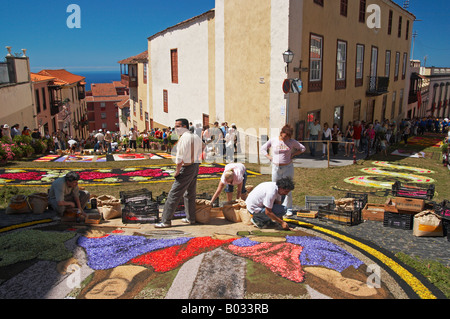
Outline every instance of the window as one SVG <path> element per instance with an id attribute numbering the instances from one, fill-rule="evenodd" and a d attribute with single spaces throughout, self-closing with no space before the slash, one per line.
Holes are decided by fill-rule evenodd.
<path id="1" fill-rule="evenodd" d="M 309 82 L 309 91 L 322 91 L 322 79 L 323 43 L 323 37 L 316 35 L 311 34 L 310 41 L 310 59 Z"/>
<path id="2" fill-rule="evenodd" d="M 365 13 L 366 15 L 366 0 L 360 0 L 359 17 L 359 22 L 364 23 L 366 22 Z"/>
<path id="3" fill-rule="evenodd" d="M 334 112 L 333 125 L 336 124 L 337 124 L 339 129 L 342 130 L 343 130 L 343 126 L 342 128 L 343 122 L 343 111 L 344 107 L 342 106 L 337 106 L 336 108 L 335 106 Z"/>
<path id="4" fill-rule="evenodd" d="M 356 78 L 355 85 L 356 87 L 361 86 L 363 85 L 364 57 L 364 52 L 365 48 L 364 45 L 359 44 L 357 45 L 356 60 L 356 71 L 355 80 Z"/>
<path id="5" fill-rule="evenodd" d="M 40 96 L 39 91 L 37 88 L 35 91 L 36 108 L 36 112 L 39 113 L 41 112 L 40 101 Z"/>
<path id="6" fill-rule="evenodd" d="M 403 56 L 402 74 L 402 79 L 404 80 L 406 76 L 407 60 L 407 53 L 404 53 Z"/>
<path id="7" fill-rule="evenodd" d="M 142 100 L 139 100 L 140 114 L 141 120 L 143 117 L 143 107 Z"/>
<path id="8" fill-rule="evenodd" d="M 402 89 L 400 90 L 399 103 L 399 113 L 397 114 L 401 115 L 402 112 L 403 102 L 404 89 Z"/>
<path id="9" fill-rule="evenodd" d="M 401 53 L 397 52 L 396 53 L 395 68 L 394 81 L 397 81 L 398 80 L 399 70 L 400 54 Z"/>
<path id="10" fill-rule="evenodd" d="M 401 38 L 402 26 L 402 18 L 400 15 L 399 19 L 398 30 L 398 37 Z"/>
<path id="11" fill-rule="evenodd" d="M 347 17 L 348 7 L 348 0 L 341 0 L 340 3 L 340 14 L 343 16 Z"/>
<path id="12" fill-rule="evenodd" d="M 133 115 L 136 116 L 136 103 L 133 97 Z"/>
<path id="13" fill-rule="evenodd" d="M 410 21 L 408 20 L 407 19 L 406 30 L 406 40 L 410 39 L 409 38 Z"/>
<path id="14" fill-rule="evenodd" d="M 147 84 L 147 80 L 148 68 L 148 63 L 144 63 L 143 68 L 143 80 L 144 84 Z"/>
<path id="15" fill-rule="evenodd" d="M 346 86 L 346 66 L 347 60 L 346 62 L 347 56 L 347 42 L 339 40 L 338 39 L 337 46 L 337 51 L 336 72 L 336 89 L 344 89 Z"/>
<path id="16" fill-rule="evenodd" d="M 167 90 L 163 90 L 163 111 L 166 113 L 168 113 L 168 92 Z"/>
<path id="17" fill-rule="evenodd" d="M 46 103 L 47 101 L 45 93 L 45 88 L 42 88 L 41 90 L 43 102 L 43 110 L 46 110 L 47 108 L 47 103 Z"/>
<path id="18" fill-rule="evenodd" d="M 106 103 L 105 102 L 101 102 L 100 105 L 100 106 L 103 110 L 106 106 Z"/>
<path id="19" fill-rule="evenodd" d="M 172 83 L 178 84 L 178 53 L 177 49 L 173 49 L 172 51 L 171 49 L 171 69 Z"/>
<path id="20" fill-rule="evenodd" d="M 101 112 L 101 119 L 106 119 L 106 113 L 105 112 Z"/>
<path id="21" fill-rule="evenodd" d="M 391 120 L 393 120 L 395 116 L 395 112 L 396 96 L 397 94 L 396 93 L 398 92 L 394 91 L 393 94 L 392 103 L 391 116 Z"/>
<path id="22" fill-rule="evenodd" d="M 106 129 L 107 127 L 107 123 L 102 123 L 102 129 Z"/>
<path id="23" fill-rule="evenodd" d="M 386 114 L 387 100 L 387 95 L 383 95 L 382 108 L 381 119 L 383 122 L 386 118 Z"/>
<path id="24" fill-rule="evenodd" d="M 389 12 L 388 28 L 388 35 L 391 35 L 392 34 L 392 30 L 393 16 L 393 12 L 391 9 Z"/>
<path id="25" fill-rule="evenodd" d="M 386 51 L 385 60 L 385 75 L 386 77 L 390 77 L 390 65 L 391 55 L 391 51 L 389 50 Z"/>
<path id="26" fill-rule="evenodd" d="M 378 48 L 373 46 L 372 45 L 371 56 L 371 64 L 370 73 L 369 90 L 371 91 L 375 91 L 376 89 L 377 79 L 377 75 L 378 55 Z"/>
<path id="27" fill-rule="evenodd" d="M 324 4 L 323 0 L 314 0 L 314 4 L 315 3 L 319 5 L 323 6 Z"/>

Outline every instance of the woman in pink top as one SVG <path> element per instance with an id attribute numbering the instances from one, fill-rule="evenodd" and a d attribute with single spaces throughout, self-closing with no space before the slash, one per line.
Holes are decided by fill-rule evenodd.
<path id="1" fill-rule="evenodd" d="M 292 139 L 293 129 L 290 125 L 285 125 L 281 130 L 279 138 L 274 138 L 270 140 L 261 147 L 261 154 L 267 157 L 272 163 L 272 182 L 275 182 L 282 178 L 287 177 L 294 178 L 294 166 L 292 161 L 293 157 L 301 154 L 305 152 L 306 148 L 296 140 Z M 287 215 L 292 215 L 292 191 L 285 198 L 283 204 L 287 209 Z M 272 149 L 272 155 L 269 154 L 269 149 Z"/>

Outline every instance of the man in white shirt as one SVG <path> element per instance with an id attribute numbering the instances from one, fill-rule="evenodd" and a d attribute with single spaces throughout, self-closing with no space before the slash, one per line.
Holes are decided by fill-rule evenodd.
<path id="1" fill-rule="evenodd" d="M 102 131 L 102 129 L 99 129 L 98 133 L 94 136 L 97 140 L 97 142 L 95 146 L 94 147 L 94 151 L 101 150 L 102 153 L 104 150 L 104 135 Z"/>
<path id="2" fill-rule="evenodd" d="M 315 119 L 315 121 L 310 123 L 308 127 L 308 137 L 311 142 L 309 144 L 310 152 L 311 156 L 315 157 L 316 144 L 315 140 L 316 142 L 318 139 L 319 133 L 322 129 L 318 119 Z"/>
<path id="3" fill-rule="evenodd" d="M 162 215 L 161 223 L 155 225 L 156 228 L 166 228 L 171 227 L 171 221 L 178 205 L 182 197 L 184 197 L 184 201 L 186 217 L 181 221 L 187 224 L 195 224 L 196 197 L 197 179 L 199 168 L 200 159 L 204 148 L 204 144 L 199 136 L 189 130 L 189 123 L 187 119 L 178 119 L 175 123 L 175 131 L 179 138 L 176 148 L 175 164 L 176 162 L 175 180 L 169 193 L 166 201 Z"/>
<path id="4" fill-rule="evenodd" d="M 253 189 L 248 196 L 246 201 L 247 205 L 247 209 L 252 216 L 252 223 L 259 228 L 264 228 L 276 222 L 280 224 L 282 228 L 288 230 L 290 229 L 287 223 L 281 218 L 286 214 L 287 210 L 285 206 L 281 205 L 283 197 L 289 194 L 295 187 L 295 186 L 291 178 L 287 177 L 280 179 L 276 182 L 265 182 L 260 184 Z"/>

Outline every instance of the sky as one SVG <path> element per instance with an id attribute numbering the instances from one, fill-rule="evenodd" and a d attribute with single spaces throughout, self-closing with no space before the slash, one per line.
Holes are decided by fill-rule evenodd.
<path id="1" fill-rule="evenodd" d="M 18 1 L 0 0 L 1 7 L 0 16 L 0 57 L 7 56 L 5 46 L 12 46 L 12 53 L 20 53 L 22 48 L 26 48 L 33 73 L 46 68 L 64 68 L 72 72 L 104 70 L 111 71 L 119 70 L 119 60 L 139 54 L 147 49 L 147 38 L 155 33 L 214 8 L 215 0 L 38 0 L 24 0 Z M 418 21 L 414 23 L 413 32 L 417 32 L 412 57 L 420 60 L 428 66 L 450 67 L 450 0 L 409 0 L 409 11 L 413 13 Z M 68 28 L 67 20 L 74 11 L 66 12 L 70 4 L 77 4 L 81 10 L 81 28 Z M 394 0 L 397 4 L 403 5 L 404 0 Z"/>

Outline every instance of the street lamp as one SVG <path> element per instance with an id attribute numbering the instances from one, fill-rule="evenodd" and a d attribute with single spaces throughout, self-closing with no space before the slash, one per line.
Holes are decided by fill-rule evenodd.
<path id="1" fill-rule="evenodd" d="M 291 62 L 292 64 L 292 62 L 294 58 L 294 53 L 289 49 L 283 53 L 283 57 L 284 61 L 287 65 L 286 66 L 286 73 L 288 73 L 288 67 Z"/>

